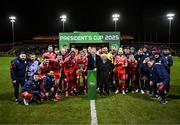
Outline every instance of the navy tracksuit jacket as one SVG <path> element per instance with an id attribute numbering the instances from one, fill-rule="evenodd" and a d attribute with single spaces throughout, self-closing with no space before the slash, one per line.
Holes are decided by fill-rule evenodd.
<path id="1" fill-rule="evenodd" d="M 154 64 L 151 74 L 151 78 L 150 78 L 153 83 L 155 84 L 160 83 L 164 83 L 162 84 L 167 85 L 168 82 L 170 77 L 169 74 L 165 68 L 161 63 L 158 62 Z"/>
<path id="2" fill-rule="evenodd" d="M 16 80 L 16 83 L 13 83 L 14 89 L 14 95 L 17 100 L 19 96 L 19 83 L 21 86 L 21 88 L 24 86 L 26 77 L 27 63 L 27 62 L 20 59 L 21 58 L 17 58 L 13 60 L 12 59 L 10 66 L 10 72 L 12 81 Z"/>

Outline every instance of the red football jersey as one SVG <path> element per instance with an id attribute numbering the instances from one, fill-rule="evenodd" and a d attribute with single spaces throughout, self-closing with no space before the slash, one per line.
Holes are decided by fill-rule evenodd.
<path id="1" fill-rule="evenodd" d="M 85 55 L 82 59 L 79 55 L 77 59 L 78 69 L 80 69 L 82 71 L 86 71 L 87 69 L 88 63 L 88 59 Z"/>
<path id="2" fill-rule="evenodd" d="M 60 61 L 56 62 L 58 61 L 54 61 L 52 66 L 52 70 L 55 72 L 60 72 L 60 68 L 61 69 L 64 62 L 61 60 Z"/>
<path id="3" fill-rule="evenodd" d="M 56 57 L 56 54 L 52 52 L 50 53 L 51 52 L 47 52 L 43 54 L 42 57 L 45 58 L 43 57 L 47 57 L 52 61 L 54 61 Z"/>
<path id="4" fill-rule="evenodd" d="M 41 77 L 45 77 L 47 73 L 48 73 L 52 70 L 52 66 L 50 62 L 48 65 L 43 63 L 41 63 L 39 67 L 39 72 L 41 76 Z"/>
<path id="5" fill-rule="evenodd" d="M 138 62 L 135 60 L 128 60 L 128 72 L 130 75 L 135 74 L 137 67 Z"/>
<path id="6" fill-rule="evenodd" d="M 71 58 L 67 59 L 65 60 L 67 61 L 64 61 L 63 69 L 65 74 L 67 73 L 71 73 L 75 72 L 75 71 L 77 68 L 77 64 L 75 59 L 69 59 Z"/>
<path id="7" fill-rule="evenodd" d="M 123 55 L 121 56 L 116 56 L 115 59 L 114 64 L 117 71 L 124 71 L 126 67 L 127 63 L 127 58 Z"/>

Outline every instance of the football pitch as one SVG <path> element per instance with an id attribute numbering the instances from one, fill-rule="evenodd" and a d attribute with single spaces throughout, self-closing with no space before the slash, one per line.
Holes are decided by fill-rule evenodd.
<path id="1" fill-rule="evenodd" d="M 133 94 L 129 93 L 124 96 L 120 94 L 116 95 L 111 93 L 109 96 L 100 96 L 98 95 L 95 103 L 96 107 L 97 117 L 98 124 L 180 124 L 180 58 L 174 56 L 174 64 L 171 70 L 171 83 L 172 87 L 168 99 L 168 104 L 164 105 L 160 104 L 158 100 L 154 100 L 150 99 L 149 95 L 137 93 Z M 13 93 L 12 85 L 10 79 L 10 73 L 9 68 L 10 61 L 14 57 L 0 57 L 0 124 L 53 124 L 91 124 L 91 119 L 90 102 L 86 95 L 71 96 L 67 97 L 62 96 L 62 100 L 59 102 L 47 101 L 40 104 L 36 104 L 34 103 L 28 106 L 23 105 L 23 103 L 17 105 L 12 101 Z"/>

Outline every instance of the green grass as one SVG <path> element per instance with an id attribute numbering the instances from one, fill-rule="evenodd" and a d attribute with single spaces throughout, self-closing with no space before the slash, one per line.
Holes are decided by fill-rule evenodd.
<path id="1" fill-rule="evenodd" d="M 160 101 L 150 99 L 148 95 L 141 95 L 140 93 L 132 94 L 128 94 L 124 96 L 120 95 L 105 96 L 104 98 L 99 97 L 96 102 L 98 121 L 101 124 L 120 124 L 118 123 L 124 124 L 128 123 L 129 124 L 155 124 L 155 123 L 159 124 L 163 124 L 180 123 L 180 83 L 179 85 L 180 79 L 180 75 L 179 77 L 180 69 L 180 58 L 175 57 L 177 58 L 174 58 L 174 65 L 172 68 L 172 72 L 171 79 L 172 87 L 169 98 L 168 97 L 169 102 L 167 105 L 163 105 L 158 102 Z"/>
<path id="2" fill-rule="evenodd" d="M 88 101 L 86 96 L 66 97 L 68 98 L 62 97 L 62 102 L 52 102 L 48 101 L 43 103 L 44 104 L 33 104 L 29 106 L 25 106 L 22 104 L 16 105 L 12 100 L 12 85 L 10 81 L 9 74 L 9 68 L 10 60 L 14 58 L 8 57 L 1 57 L 0 60 L 0 72 L 1 76 L 0 81 L 0 123 L 16 123 L 21 124 L 30 123 L 34 124 L 41 123 L 54 123 L 58 124 L 59 123 L 65 124 L 70 124 L 74 123 L 79 124 L 90 124 L 89 99 Z"/>
<path id="3" fill-rule="evenodd" d="M 157 123 L 161 124 L 168 123 L 168 124 L 175 123 L 180 123 L 180 75 L 179 77 L 180 69 L 180 58 L 174 57 L 174 65 L 172 68 L 172 72 L 171 79 L 172 87 L 169 98 L 169 102 L 166 106 L 161 104 L 156 100 L 151 100 L 148 95 L 141 95 L 140 93 L 132 94 L 126 94 L 125 96 L 112 94 L 109 96 L 98 96 L 96 102 L 96 106 L 98 121 L 99 124 L 130 124 L 132 123 L 137 124 L 141 123 L 142 124 L 153 124 Z M 11 57 L 0 57 L 0 124 L 4 123 L 9 124 L 13 123 L 20 124 L 28 123 L 35 124 L 48 124 L 52 123 L 59 124 L 73 124 L 71 123 L 80 124 L 90 124 L 90 114 L 89 101 L 86 96 L 81 95 L 73 97 L 62 97 L 62 102 L 52 102 L 48 101 L 41 104 L 33 104 L 29 106 L 25 106 L 22 104 L 16 105 L 12 100 L 12 85 L 9 76 L 9 68 L 10 60 L 14 58 Z"/>

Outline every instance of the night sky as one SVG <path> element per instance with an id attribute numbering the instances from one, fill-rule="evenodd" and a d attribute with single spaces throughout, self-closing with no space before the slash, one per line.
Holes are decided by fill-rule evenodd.
<path id="1" fill-rule="evenodd" d="M 121 16 L 118 25 L 118 31 L 125 33 L 129 33 L 134 34 L 136 38 L 140 33 L 140 40 L 144 40 L 144 35 L 146 31 L 146 41 L 150 40 L 149 35 L 151 31 L 152 35 L 151 39 L 155 41 L 155 33 L 157 32 L 159 42 L 167 42 L 168 38 L 168 21 L 165 15 L 169 12 L 174 12 L 176 15 L 172 23 L 172 42 L 180 42 L 180 17 L 180 5 L 177 1 L 169 0 L 155 1 L 157 0 L 146 0 L 142 1 L 132 0 L 120 0 L 116 1 L 112 0 L 102 1 L 97 2 L 98 0 L 81 1 L 75 0 L 71 1 L 67 0 L 23 0 L 25 1 L 17 0 L 2 0 L 0 4 L 0 43 L 4 43 L 11 42 L 11 24 L 9 20 L 9 15 L 15 15 L 17 18 L 15 25 L 15 42 L 31 39 L 35 36 L 39 34 L 56 34 L 62 31 L 62 22 L 60 22 L 59 16 L 62 14 L 67 14 L 68 18 L 65 24 L 65 32 L 80 31 L 114 31 L 114 23 L 111 18 L 111 16 L 114 12 L 118 12 Z"/>

